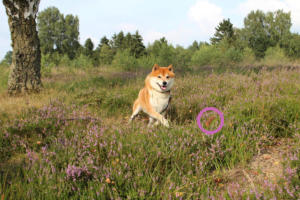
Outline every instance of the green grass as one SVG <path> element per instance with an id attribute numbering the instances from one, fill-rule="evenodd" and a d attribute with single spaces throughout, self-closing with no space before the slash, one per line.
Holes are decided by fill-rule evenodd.
<path id="1" fill-rule="evenodd" d="M 130 125 L 126 124 L 131 112 L 131 106 L 143 84 L 144 74 L 128 78 L 128 74 L 113 75 L 113 69 L 107 74 L 105 70 L 87 69 L 83 76 L 76 71 L 72 73 L 72 78 L 61 81 L 49 72 L 44 84 L 45 90 L 41 95 L 28 100 L 32 101 L 22 107 L 22 112 L 11 114 L 9 109 L 4 109 L 6 116 L 0 114 L 0 193 L 6 199 L 175 199 L 208 199 L 212 196 L 224 195 L 230 200 L 229 194 L 222 192 L 218 178 L 225 184 L 227 184 L 221 173 L 238 165 L 245 166 L 260 149 L 276 143 L 279 138 L 293 138 L 297 143 L 299 138 L 300 88 L 300 68 L 289 70 L 283 68 L 270 70 L 222 70 L 213 72 L 189 69 L 187 73 L 176 73 L 176 84 L 172 92 L 173 98 L 168 117 L 171 121 L 171 128 L 167 129 L 163 127 L 147 128 L 144 119 L 145 115 L 141 115 Z M 196 118 L 201 109 L 210 106 L 216 107 L 224 113 L 225 123 L 223 128 L 219 133 L 209 136 L 201 132 L 196 123 Z M 282 187 L 283 193 L 269 193 L 267 186 L 257 193 L 265 193 L 266 197 L 289 198 L 288 191 L 293 191 L 297 185 L 295 175 L 290 178 L 291 182 L 288 189 Z M 241 189 L 240 198 L 250 197 L 255 199 L 255 193 Z M 64 70 L 54 73 L 60 77 L 67 77 L 69 72 Z M 0 74 L 0 82 L 6 82 L 6 75 Z M 4 94 L 5 85 L 0 91 Z M 2 103 L 9 100 L 3 97 Z M 294 191 L 294 196 L 299 194 Z"/>
<path id="2" fill-rule="evenodd" d="M 0 92 L 2 93 L 7 88 L 8 74 L 9 68 L 8 66 L 4 66 L 0 65 Z"/>

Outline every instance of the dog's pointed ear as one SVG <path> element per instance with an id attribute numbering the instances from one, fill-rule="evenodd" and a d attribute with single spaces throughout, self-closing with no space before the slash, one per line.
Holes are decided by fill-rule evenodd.
<path id="1" fill-rule="evenodd" d="M 159 69 L 160 68 L 158 64 L 154 64 L 153 68 L 152 69 L 153 72 Z"/>
<path id="2" fill-rule="evenodd" d="M 171 63 L 168 67 L 169 72 L 170 71 L 173 71 L 173 65 Z"/>

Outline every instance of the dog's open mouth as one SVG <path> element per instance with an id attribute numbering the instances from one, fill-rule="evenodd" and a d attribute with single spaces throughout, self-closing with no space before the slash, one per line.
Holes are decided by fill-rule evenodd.
<path id="1" fill-rule="evenodd" d="M 167 88 L 168 87 L 164 85 L 162 86 L 158 83 L 157 83 L 159 87 L 163 90 L 166 90 Z"/>

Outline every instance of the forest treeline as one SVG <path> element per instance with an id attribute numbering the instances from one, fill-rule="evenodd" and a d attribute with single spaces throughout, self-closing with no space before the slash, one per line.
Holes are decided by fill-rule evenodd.
<path id="1" fill-rule="evenodd" d="M 101 38 L 99 44 L 94 44 L 89 37 L 82 46 L 79 41 L 79 18 L 71 14 L 65 15 L 60 12 L 58 8 L 54 7 L 49 7 L 38 14 L 37 21 L 42 57 L 42 67 L 60 66 L 87 67 L 110 65 L 122 68 L 126 70 L 133 70 L 140 67 L 147 67 L 151 66 L 155 63 L 162 65 L 172 64 L 179 67 L 192 66 L 221 66 L 247 64 L 263 60 L 272 64 L 289 62 L 300 58 L 300 34 L 291 32 L 291 14 L 278 10 L 274 12 L 263 12 L 259 10 L 251 12 L 244 18 L 244 28 L 235 28 L 229 19 L 223 19 L 215 29 L 215 34 L 210 38 L 210 42 L 200 42 L 196 40 L 189 46 L 185 48 L 179 45 L 175 46 L 169 43 L 167 39 L 163 37 L 146 46 L 143 42 L 143 38 L 138 31 L 134 33 L 120 31 L 109 38 L 105 36 Z M 8 66 L 11 62 L 12 52 L 8 51 L 1 63 Z"/>

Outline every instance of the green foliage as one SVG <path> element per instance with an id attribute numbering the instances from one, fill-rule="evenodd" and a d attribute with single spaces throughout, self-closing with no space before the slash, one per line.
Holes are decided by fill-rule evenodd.
<path id="1" fill-rule="evenodd" d="M 300 35 L 296 33 L 294 33 L 287 36 L 281 40 L 281 45 L 283 48 L 287 56 L 289 56 L 291 58 L 300 58 Z"/>
<path id="2" fill-rule="evenodd" d="M 243 49 L 243 57 L 242 62 L 247 65 L 251 65 L 255 63 L 256 62 L 256 58 L 254 53 L 252 49 L 248 47 L 247 47 Z"/>
<path id="3" fill-rule="evenodd" d="M 253 11 L 245 18 L 244 22 L 245 30 L 247 33 L 247 38 L 249 42 L 249 47 L 252 48 L 257 58 L 263 58 L 265 54 L 265 52 L 270 44 L 269 38 L 265 29 L 266 20 L 265 18 L 265 14 L 261 11 L 257 10 L 259 11 Z"/>
<path id="4" fill-rule="evenodd" d="M 274 47 L 269 47 L 267 50 L 263 61 L 267 64 L 270 65 L 283 65 L 289 61 L 285 54 L 284 50 L 279 47 L 279 45 L 278 45 Z"/>
<path id="5" fill-rule="evenodd" d="M 195 41 L 192 43 L 193 44 L 189 46 L 188 49 L 193 52 L 197 51 L 198 49 L 199 51 L 199 45 L 197 41 Z"/>
<path id="6" fill-rule="evenodd" d="M 244 56 L 243 52 L 242 50 L 231 47 L 232 48 L 230 48 L 225 51 L 224 57 L 225 55 L 225 60 L 226 64 L 231 64 L 231 63 L 233 64 L 241 62 Z"/>
<path id="7" fill-rule="evenodd" d="M 212 38 L 210 39 L 212 44 L 217 44 L 221 41 L 223 40 L 227 40 L 227 42 L 231 44 L 232 43 L 234 42 L 235 38 L 233 27 L 233 25 L 230 21 L 230 19 L 225 20 L 225 18 L 223 21 L 219 23 L 218 27 L 214 28 L 216 29 L 216 32 Z"/>
<path id="8" fill-rule="evenodd" d="M 100 42 L 97 48 L 98 51 L 99 49 L 99 52 L 101 48 L 105 45 L 109 46 L 109 41 L 105 35 L 104 37 L 100 39 Z"/>
<path id="9" fill-rule="evenodd" d="M 194 53 L 191 59 L 191 64 L 197 66 L 203 66 L 214 65 L 218 64 L 223 55 L 219 48 L 218 48 L 214 45 L 206 45 L 202 47 L 199 50 Z"/>
<path id="10" fill-rule="evenodd" d="M 247 30 L 243 28 L 242 29 L 236 28 L 234 28 L 235 42 L 234 40 L 233 46 L 238 49 L 239 49 L 243 50 L 241 49 L 249 48 L 248 43 L 249 45 L 249 42 L 247 36 Z"/>
<path id="11" fill-rule="evenodd" d="M 100 42 L 95 50 L 91 39 L 87 39 L 82 47 L 78 42 L 79 34 L 79 22 L 78 18 L 71 15 L 63 16 L 56 7 L 51 7 L 39 13 L 38 22 L 39 26 L 42 52 L 45 56 L 43 59 L 43 65 L 51 65 L 55 66 L 68 64 L 72 66 L 89 66 L 91 62 L 93 66 L 104 65 L 111 65 L 114 59 L 113 66 L 124 66 L 128 71 L 137 67 L 150 67 L 155 63 L 165 66 L 171 63 L 177 67 L 187 67 L 191 65 L 202 66 L 206 65 L 213 66 L 223 66 L 247 62 L 254 63 L 253 54 L 259 59 L 263 58 L 269 48 L 279 44 L 281 48 L 284 48 L 287 55 L 292 58 L 300 57 L 298 48 L 299 38 L 297 34 L 290 34 L 291 21 L 290 17 L 290 13 L 285 13 L 281 10 L 265 13 L 261 11 L 253 11 L 245 18 L 244 22 L 245 28 L 240 29 L 234 28 L 229 19 L 224 19 L 216 28 L 215 36 L 211 38 L 212 46 L 205 42 L 200 42 L 194 41 L 187 49 L 180 46 L 174 47 L 164 38 L 155 41 L 146 48 L 143 43 L 143 39 L 137 30 L 134 34 L 129 32 L 125 34 L 123 31 L 115 33 L 110 40 L 105 36 L 101 38 Z M 272 55 L 278 55 L 268 52 L 268 58 L 262 61 L 268 63 L 275 63 L 270 61 Z M 77 60 L 73 63 L 69 60 L 73 60 L 77 56 Z M 68 60 L 64 55 L 68 55 Z"/>
<path id="12" fill-rule="evenodd" d="M 67 67 L 68 66 L 72 66 L 72 61 L 73 63 L 74 59 L 72 60 L 68 57 L 69 56 L 65 54 L 65 55 L 61 57 L 59 64 L 59 65 Z"/>
<path id="13" fill-rule="evenodd" d="M 180 68 L 184 68 L 190 65 L 191 59 L 193 54 L 195 50 L 193 48 L 191 49 L 186 49 L 180 46 L 177 46 L 175 49 L 175 54 L 174 58 L 172 62 L 173 65 L 178 67 Z M 195 47 L 194 44 L 193 46 Z"/>
<path id="14" fill-rule="evenodd" d="M 38 14 L 37 20 L 38 32 L 40 41 L 41 49 L 42 54 L 51 54 L 57 52 L 60 54 L 67 54 L 71 60 L 72 59 L 75 58 L 76 53 L 80 45 L 79 42 L 79 20 L 77 16 L 75 17 L 72 15 L 67 15 L 64 17 L 56 7 L 49 7 L 43 11 Z"/>
<path id="15" fill-rule="evenodd" d="M 270 12 L 266 13 L 266 14 L 259 10 L 253 11 L 249 13 L 247 17 L 245 18 L 244 22 L 246 37 L 249 42 L 248 44 L 250 48 L 252 48 L 257 58 L 263 58 L 268 47 L 277 45 L 282 38 L 290 32 L 291 20 L 290 13 L 285 13 L 281 10 L 274 12 Z"/>
<path id="16" fill-rule="evenodd" d="M 114 57 L 114 53 L 115 54 L 113 49 L 109 46 L 105 44 L 101 47 L 99 54 L 100 54 L 99 56 L 99 60 L 100 64 L 105 65 L 111 64 L 112 61 Z"/>
<path id="17" fill-rule="evenodd" d="M 76 58 L 72 60 L 71 65 L 71 67 L 80 68 L 86 68 L 93 67 L 94 65 L 93 61 L 87 56 L 86 56 L 82 54 L 80 54 L 78 58 L 77 56 Z"/>
<path id="18" fill-rule="evenodd" d="M 290 34 L 290 29 L 292 25 L 291 20 L 291 14 L 290 12 L 286 13 L 282 11 L 284 10 L 278 10 L 274 12 L 270 12 L 266 13 L 266 18 L 268 29 L 268 34 L 271 36 L 270 39 L 271 46 L 275 46 L 279 43 L 280 43 L 282 39 L 283 39 L 288 35 Z"/>
<path id="19" fill-rule="evenodd" d="M 275 51 L 269 47 L 274 47 L 278 45 L 283 48 L 286 55 L 291 58 L 300 58 L 300 36 L 297 34 L 291 34 L 290 31 L 291 24 L 290 13 L 286 13 L 281 10 L 265 13 L 261 11 L 253 11 L 245 18 L 244 22 L 245 28 L 240 29 L 234 28 L 229 19 L 225 19 L 216 27 L 216 31 L 211 40 L 212 46 L 207 43 L 194 41 L 187 49 L 180 46 L 175 47 L 168 42 L 165 37 L 155 41 L 146 48 L 143 43 L 143 39 L 137 30 L 134 34 L 129 32 L 125 34 L 123 31 L 115 33 L 110 40 L 105 36 L 101 38 L 100 42 L 94 51 L 94 45 L 89 37 L 82 47 L 79 43 L 79 18 L 72 15 L 64 15 L 60 13 L 58 9 L 53 6 L 39 13 L 38 19 L 39 35 L 41 41 L 42 59 L 42 66 L 47 67 L 65 65 L 80 67 L 81 66 L 88 66 L 111 65 L 120 67 L 124 66 L 126 70 L 131 70 L 141 67 L 150 67 L 155 63 L 165 66 L 171 64 L 184 68 L 192 65 L 199 66 L 218 66 L 235 65 L 242 62 L 252 64 L 255 62 L 253 55 L 257 58 L 262 58 L 267 54 L 267 58 L 263 60 L 264 63 L 275 64 L 289 61 L 282 53 L 278 46 Z"/>
<path id="20" fill-rule="evenodd" d="M 56 7 L 50 7 L 38 13 L 37 20 L 38 31 L 40 42 L 41 47 L 41 51 L 44 55 L 45 54 L 53 53 L 55 51 L 62 52 L 62 43 L 63 37 L 62 35 L 64 27 L 64 17 Z"/>
<path id="21" fill-rule="evenodd" d="M 58 52 L 55 52 L 51 54 L 50 53 L 46 54 L 43 54 L 41 58 L 41 66 L 44 67 L 50 67 L 50 68 L 54 66 L 58 66 L 62 57 L 61 56 Z"/>
<path id="22" fill-rule="evenodd" d="M 109 43 L 110 43 L 110 45 L 112 48 L 113 49 L 116 51 L 119 49 L 124 49 L 124 33 L 125 32 L 121 31 L 117 34 L 114 34 L 112 37 L 112 38 Z"/>
<path id="23" fill-rule="evenodd" d="M 70 59 L 74 59 L 78 50 L 79 46 L 80 48 L 79 37 L 79 19 L 76 15 L 75 17 L 72 15 L 66 15 L 64 21 L 64 37 L 62 43 L 63 50 L 62 51 L 68 55 Z"/>
<path id="24" fill-rule="evenodd" d="M 91 39 L 89 38 L 85 41 L 84 48 L 84 52 L 83 52 L 85 56 L 92 57 L 93 55 L 94 44 L 93 43 Z"/>
<path id="25" fill-rule="evenodd" d="M 168 44 L 168 42 L 164 37 L 159 40 L 154 41 L 154 43 L 148 47 L 148 53 L 154 57 L 156 61 L 156 63 L 158 63 L 162 66 L 167 66 L 172 63 L 174 62 L 176 53 L 174 48 L 172 45 Z"/>
<path id="26" fill-rule="evenodd" d="M 113 60 L 112 62 L 112 66 L 129 71 L 131 71 L 136 70 L 136 69 L 138 65 L 137 59 L 133 56 L 131 55 L 130 50 L 131 49 L 124 49 L 126 50 L 121 50 L 117 51 L 116 55 L 115 55 Z"/>
<path id="27" fill-rule="evenodd" d="M 5 65 L 1 65 L 0 63 L 0 92 L 4 92 L 6 90 L 8 81 L 9 68 Z M 1 127 L 1 123 L 0 121 L 0 125 Z"/>
<path id="28" fill-rule="evenodd" d="M 207 45 L 202 47 L 197 51 L 195 52 L 191 58 L 191 64 L 197 66 L 211 66 L 216 67 L 221 66 L 225 66 L 238 63 L 242 61 L 244 56 L 243 54 L 243 50 L 232 47 L 230 47 L 226 40 L 222 40 L 218 45 Z"/>
<path id="29" fill-rule="evenodd" d="M 141 35 L 140 35 L 137 30 L 136 32 L 133 36 L 132 34 L 132 42 L 129 41 L 131 40 L 128 40 L 130 45 L 129 46 L 132 56 L 133 55 L 137 58 L 138 58 L 144 55 L 145 53 L 145 47 L 143 43 L 143 39 Z"/>
<path id="30" fill-rule="evenodd" d="M 138 65 L 140 67 L 147 69 L 151 69 L 155 63 L 158 63 L 156 57 L 152 55 L 145 55 L 137 59 Z"/>
<path id="31" fill-rule="evenodd" d="M 111 41 L 110 39 L 109 44 L 114 51 L 115 52 L 119 50 L 123 50 L 128 49 L 130 50 L 130 54 L 138 58 L 145 54 L 145 47 L 142 41 L 143 41 L 143 38 L 142 37 L 138 32 L 137 30 L 135 34 L 127 33 L 125 37 L 123 31 L 119 32 L 121 33 L 115 34 L 113 35 Z M 99 46 L 104 45 L 102 44 L 101 43 L 107 43 L 107 42 L 106 38 L 103 38 L 103 41 L 101 42 Z"/>
<path id="32" fill-rule="evenodd" d="M 0 65 L 10 66 L 12 62 L 12 54 L 13 52 L 12 51 L 8 51 L 5 55 L 3 59 L 0 63 Z"/>

